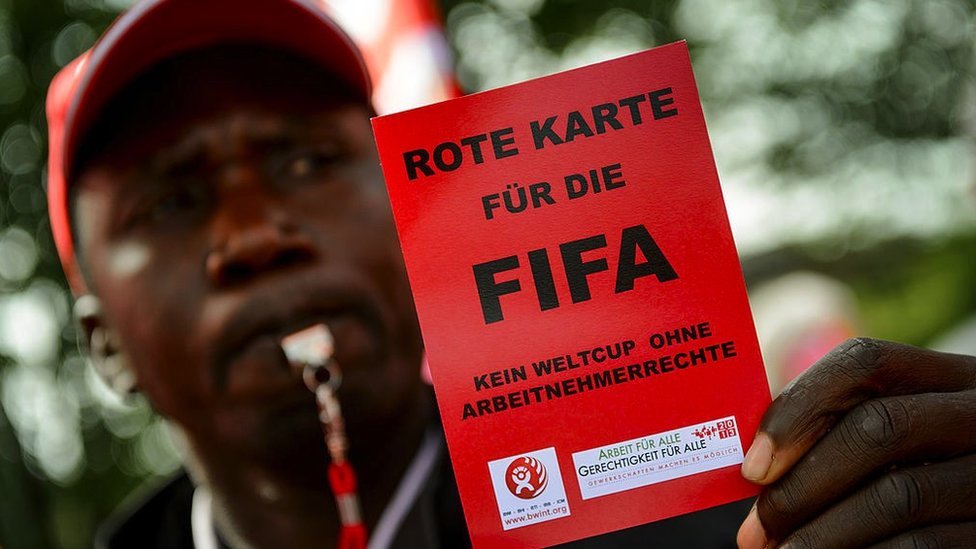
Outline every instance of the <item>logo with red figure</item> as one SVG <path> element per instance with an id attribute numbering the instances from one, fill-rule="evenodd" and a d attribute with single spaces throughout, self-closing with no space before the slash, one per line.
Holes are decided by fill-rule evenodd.
<path id="1" fill-rule="evenodd" d="M 522 456 L 512 461 L 506 471 L 505 478 L 507 487 L 512 494 L 522 499 L 532 499 L 542 494 L 548 485 L 549 478 L 546 468 L 541 461 L 533 457 Z"/>

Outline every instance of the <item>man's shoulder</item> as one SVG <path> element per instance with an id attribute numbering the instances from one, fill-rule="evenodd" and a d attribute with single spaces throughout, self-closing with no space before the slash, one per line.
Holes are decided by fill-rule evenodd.
<path id="1" fill-rule="evenodd" d="M 181 472 L 169 477 L 149 484 L 127 500 L 99 530 L 95 542 L 95 549 L 119 549 L 136 547 L 151 549 L 185 549 L 193 546 L 190 519 L 194 486 L 185 473 Z"/>

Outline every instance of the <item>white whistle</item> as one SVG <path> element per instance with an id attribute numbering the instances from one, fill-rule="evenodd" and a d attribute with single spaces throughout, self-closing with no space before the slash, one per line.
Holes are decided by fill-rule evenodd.
<path id="1" fill-rule="evenodd" d="M 319 366 L 325 366 L 331 359 L 334 352 L 334 339 L 328 327 L 324 324 L 317 324 L 286 336 L 281 341 L 281 345 L 286 356 L 290 363 L 296 364 Z"/>
<path id="2" fill-rule="evenodd" d="M 295 371 L 301 375 L 305 384 L 310 391 L 317 394 L 325 387 L 333 391 L 337 390 L 341 382 L 341 373 L 333 359 L 334 347 L 334 339 L 331 332 L 325 324 L 317 324 L 284 337 L 281 342 L 282 348 L 289 362 Z"/>

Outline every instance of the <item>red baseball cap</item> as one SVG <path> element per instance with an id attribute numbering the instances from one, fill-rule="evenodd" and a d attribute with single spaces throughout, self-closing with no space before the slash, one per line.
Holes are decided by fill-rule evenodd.
<path id="1" fill-rule="evenodd" d="M 368 103 L 371 96 L 371 82 L 360 52 L 344 31 L 310 0 L 147 0 L 137 4 L 118 18 L 92 48 L 61 70 L 52 81 L 47 96 L 47 113 L 49 134 L 48 195 L 49 218 L 58 254 L 70 285 L 75 294 L 85 293 L 86 287 L 78 268 L 74 250 L 68 211 L 68 186 L 75 175 L 71 171 L 80 140 L 112 99 L 127 83 L 154 64 L 180 53 L 222 43 L 246 43 L 270 46 L 290 51 L 316 62 L 343 80 Z"/>

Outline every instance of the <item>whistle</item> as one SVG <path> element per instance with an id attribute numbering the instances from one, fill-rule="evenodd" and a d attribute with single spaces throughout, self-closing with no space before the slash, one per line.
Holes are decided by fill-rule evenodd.
<path id="1" fill-rule="evenodd" d="M 333 334 L 325 324 L 317 324 L 285 336 L 281 341 L 281 346 L 287 359 L 293 370 L 302 377 L 305 384 L 312 393 L 317 393 L 323 385 L 333 391 L 337 390 L 341 382 L 341 374 L 333 357 L 335 347 Z"/>

